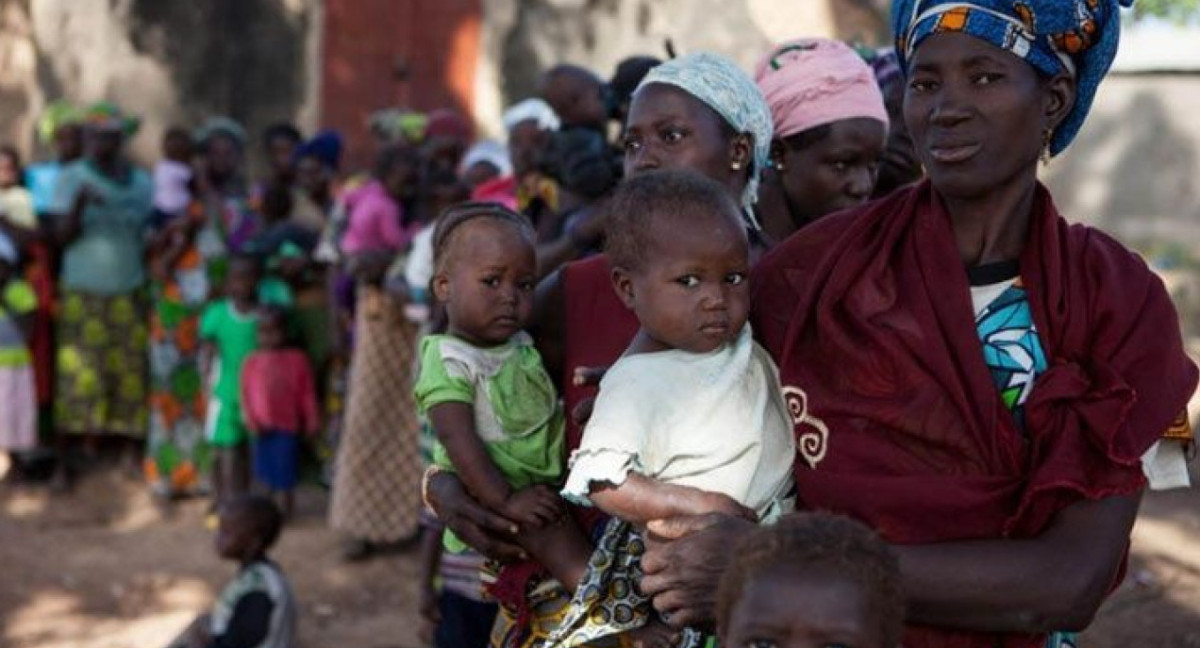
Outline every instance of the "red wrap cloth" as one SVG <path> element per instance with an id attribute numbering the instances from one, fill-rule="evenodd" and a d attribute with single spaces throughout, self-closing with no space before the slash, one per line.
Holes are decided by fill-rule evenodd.
<path id="1" fill-rule="evenodd" d="M 1138 257 L 1101 232 L 1081 225 L 1068 225 L 1058 214 L 1047 191 L 1039 185 L 1020 271 L 1049 365 L 1025 404 L 1028 440 L 1016 428 L 985 365 L 975 326 L 968 282 L 953 237 L 949 216 L 927 181 L 875 203 L 820 220 L 776 248 L 759 264 L 751 280 L 752 320 L 762 344 L 779 363 L 784 390 L 799 420 L 795 429 L 802 456 L 795 471 L 802 508 L 831 510 L 864 520 L 891 542 L 908 544 L 1038 535 L 1061 509 L 1077 501 L 1137 492 L 1146 485 L 1139 459 L 1183 409 L 1196 386 L 1197 372 L 1183 350 L 1177 315 L 1162 283 Z M 1035 637 L 986 635 L 913 627 L 905 637 L 905 648 L 1033 648 L 1045 640 Z"/>

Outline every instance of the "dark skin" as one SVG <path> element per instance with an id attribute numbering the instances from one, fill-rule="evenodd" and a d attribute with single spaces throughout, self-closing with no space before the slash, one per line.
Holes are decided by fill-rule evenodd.
<path id="1" fill-rule="evenodd" d="M 1035 185 L 1036 160 L 1045 130 L 1056 126 L 1071 109 L 1075 89 L 1068 77 L 1041 78 L 1023 61 L 963 34 L 937 34 L 920 44 L 914 57 L 905 109 L 906 121 L 933 182 L 950 211 L 960 256 L 965 266 L 1017 258 L 1023 247 Z M 1129 495 L 1075 503 L 1065 508 L 1039 536 L 1021 539 L 987 539 L 898 547 L 911 622 L 982 632 L 1044 632 L 1086 628 L 1113 583 L 1127 547 L 1141 495 Z M 711 618 L 711 588 L 724 565 L 725 549 L 750 529 L 744 522 L 713 515 L 650 524 L 651 531 L 672 542 L 653 544 L 645 556 L 643 590 L 654 596 L 656 608 L 671 613 L 673 623 L 707 623 Z"/>
<path id="2" fill-rule="evenodd" d="M 672 86 L 650 84 L 635 95 L 630 108 L 625 148 L 624 171 L 627 177 L 649 170 L 661 168 L 689 168 L 702 173 L 728 187 L 732 196 L 740 197 L 747 181 L 753 146 L 752 136 L 733 132 L 718 114 L 698 99 Z M 501 560 L 517 560 L 525 553 L 514 539 L 515 522 L 482 506 L 467 493 L 461 481 L 453 475 L 443 473 L 430 480 L 428 491 L 429 498 L 440 518 L 465 542 L 486 555 Z M 563 374 L 562 352 L 564 295 L 560 272 L 553 272 L 539 283 L 534 296 L 530 331 L 552 379 L 559 380 Z"/>
<path id="3" fill-rule="evenodd" d="M 914 149 L 914 145 L 903 116 L 903 103 L 906 87 L 904 76 L 895 76 L 881 85 L 889 120 L 889 129 L 887 141 L 883 155 L 880 160 L 878 173 L 872 198 L 883 197 L 898 188 L 916 182 L 925 175 Z"/>
<path id="4" fill-rule="evenodd" d="M 564 64 L 555 67 L 545 73 L 541 80 L 538 93 L 554 110 L 565 126 L 590 128 L 603 132 L 607 129 L 608 114 L 603 95 L 604 84 L 595 74 L 579 66 Z"/>
<path id="5" fill-rule="evenodd" d="M 886 133 L 882 123 L 869 117 L 836 121 L 820 129 L 820 136 L 811 141 L 804 132 L 772 141 L 771 154 L 773 166 L 764 176 L 759 195 L 758 211 L 765 231 L 772 240 L 781 241 L 805 225 L 831 213 L 859 205 L 869 199 L 876 180 L 879 160 L 883 152 Z"/>
<path id="6" fill-rule="evenodd" d="M 458 226 L 446 244 L 446 255 L 434 277 L 431 285 L 439 302 L 445 305 L 450 333 L 476 346 L 487 348 L 504 344 L 527 324 L 532 304 L 535 265 L 534 248 L 526 233 L 519 230 L 514 224 L 491 218 L 478 218 Z M 429 419 L 465 487 L 479 503 L 510 521 L 505 528 L 510 533 L 521 532 L 519 543 L 570 589 L 581 580 L 591 548 L 581 531 L 574 524 L 563 524 L 566 508 L 554 490 L 541 484 L 515 491 L 493 463 L 476 429 L 474 407 L 466 403 L 449 402 L 436 405 L 428 411 Z"/>
<path id="7" fill-rule="evenodd" d="M 125 136 L 119 129 L 93 131 L 90 135 L 91 152 L 89 158 L 100 172 L 118 182 L 123 182 L 128 178 L 131 168 L 121 154 Z M 64 218 L 59 219 L 55 233 L 58 245 L 65 247 L 75 240 L 82 233 L 83 215 L 88 204 L 100 201 L 99 197 L 91 187 L 84 186 L 77 195 L 70 211 Z"/>
<path id="8" fill-rule="evenodd" d="M 781 570 L 757 574 L 744 585 L 741 596 L 731 609 L 726 626 L 719 629 L 720 645 L 732 648 L 752 647 L 789 648 L 897 648 L 885 643 L 878 619 L 873 618 L 868 596 L 857 583 L 826 570 L 808 570 L 795 566 L 786 566 Z"/>

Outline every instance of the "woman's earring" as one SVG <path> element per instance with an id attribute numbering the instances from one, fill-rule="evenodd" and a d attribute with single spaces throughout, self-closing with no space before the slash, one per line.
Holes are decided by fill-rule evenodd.
<path id="1" fill-rule="evenodd" d="M 1051 142 L 1053 138 L 1053 130 L 1048 128 L 1043 133 L 1043 145 L 1040 156 L 1043 166 L 1048 166 L 1051 160 Z"/>
<path id="2" fill-rule="evenodd" d="M 786 167 L 782 161 L 777 161 L 772 163 L 772 167 L 778 172 L 782 172 L 786 171 Z"/>
<path id="3" fill-rule="evenodd" d="M 737 161 L 735 161 L 731 163 L 730 168 L 735 171 L 739 171 L 742 167 L 741 163 Z"/>

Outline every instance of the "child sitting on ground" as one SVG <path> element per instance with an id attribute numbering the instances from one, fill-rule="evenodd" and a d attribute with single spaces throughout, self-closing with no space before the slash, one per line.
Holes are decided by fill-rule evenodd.
<path id="1" fill-rule="evenodd" d="M 848 518 L 822 513 L 806 513 L 783 517 L 777 524 L 759 529 L 739 543 L 718 587 L 716 612 L 719 646 L 770 646 L 784 648 L 807 646 L 843 646 L 857 648 L 897 648 L 900 644 L 905 611 L 897 559 L 884 542 L 862 524 Z"/>
<path id="2" fill-rule="evenodd" d="M 205 425 L 206 436 L 214 451 L 212 484 L 214 488 L 214 511 L 235 496 L 245 493 L 248 486 L 247 446 L 248 436 L 240 406 L 240 378 L 244 361 L 257 348 L 257 318 L 259 282 L 261 278 L 261 265 L 255 257 L 239 255 L 230 260 L 225 286 L 225 297 L 210 304 L 201 315 L 200 336 L 205 342 L 203 355 L 211 387 Z"/>
<path id="3" fill-rule="evenodd" d="M 162 147 L 163 159 L 156 163 L 152 171 L 153 187 L 153 203 L 152 226 L 161 227 L 185 213 L 192 198 L 190 186 L 193 175 L 191 160 L 193 147 L 191 135 L 185 129 L 174 127 L 167 130 L 163 138 Z"/>
<path id="4" fill-rule="evenodd" d="M 34 449 L 36 442 L 37 408 L 31 352 L 28 347 L 37 300 L 31 286 L 20 277 L 19 257 L 15 241 L 0 231 L 0 476 L 5 476 L 12 465 L 11 453 Z"/>
<path id="5" fill-rule="evenodd" d="M 606 373 L 562 494 L 569 499 L 599 507 L 611 516 L 568 611 L 550 646 L 580 646 L 603 637 L 634 631 L 645 646 L 699 646 L 704 639 L 690 628 L 677 639 L 655 615 L 648 600 L 639 593 L 642 527 L 651 520 L 719 511 L 769 523 L 794 507 L 792 423 L 780 389 L 777 369 L 767 354 L 753 339 L 748 322 L 749 246 L 741 210 L 725 188 L 697 173 L 655 170 L 624 181 L 611 201 L 606 245 L 614 289 L 639 320 L 640 329 L 620 359 Z"/>
<path id="6" fill-rule="evenodd" d="M 255 479 L 268 489 L 282 509 L 286 520 L 294 510 L 294 488 L 297 481 L 298 435 L 315 436 L 320 424 L 313 371 L 303 350 L 287 346 L 287 319 L 284 311 L 279 307 L 265 306 L 259 310 L 257 324 L 257 349 L 244 361 L 240 381 L 240 404 L 246 426 L 252 436 L 253 474 Z"/>
<path id="7" fill-rule="evenodd" d="M 211 614 L 200 615 L 179 638 L 170 644 L 170 648 L 221 648 L 228 647 L 291 648 L 294 644 L 297 611 L 290 585 L 279 567 L 267 558 L 267 553 L 279 537 L 283 521 L 281 512 L 270 499 L 253 496 L 238 496 L 222 508 L 215 543 L 219 558 L 239 562 L 239 574 L 222 591 Z"/>
<path id="8" fill-rule="evenodd" d="M 436 435 L 434 465 L 457 473 L 470 493 L 488 508 L 521 525 L 523 546 L 565 586 L 572 589 L 581 577 L 591 546 L 575 524 L 557 524 L 567 513 L 556 491 L 561 482 L 564 459 L 564 418 L 556 391 L 528 334 L 522 330 L 530 318 L 536 269 L 533 229 L 525 218 L 496 203 L 465 203 L 450 209 L 440 217 L 433 239 L 435 270 L 432 286 L 436 298 L 446 308 L 447 334 L 426 336 L 421 345 L 421 368 L 415 391 L 419 408 L 427 415 Z M 445 533 L 446 550 L 460 553 L 467 548 L 453 533 Z M 536 537 L 525 537 L 525 530 L 543 529 Z"/>

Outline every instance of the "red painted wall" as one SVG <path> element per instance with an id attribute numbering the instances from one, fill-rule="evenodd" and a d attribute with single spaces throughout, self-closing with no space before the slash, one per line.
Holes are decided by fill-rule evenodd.
<path id="1" fill-rule="evenodd" d="M 345 169 L 368 167 L 374 153 L 366 122 L 371 112 L 385 107 L 402 106 L 424 111 L 451 106 L 469 117 L 472 111 L 475 70 L 480 47 L 481 0 L 326 0 L 322 49 L 321 126 L 339 129 L 346 139 Z M 399 61 L 407 68 L 406 78 L 397 78 L 396 69 Z"/>

